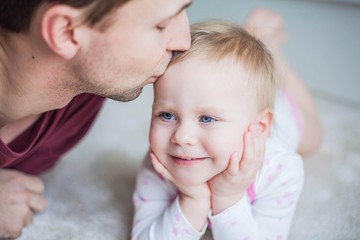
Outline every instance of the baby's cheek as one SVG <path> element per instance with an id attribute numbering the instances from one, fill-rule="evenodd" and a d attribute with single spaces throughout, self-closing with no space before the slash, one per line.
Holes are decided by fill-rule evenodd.
<path id="1" fill-rule="evenodd" d="M 149 135 L 149 143 L 151 148 L 153 148 L 155 143 L 155 138 L 154 131 L 150 130 Z"/>
<path id="2" fill-rule="evenodd" d="M 153 128 L 151 128 L 149 135 L 149 140 L 150 148 L 154 151 L 159 151 L 165 143 L 165 140 L 161 135 L 159 131 L 158 130 L 157 132 L 155 127 Z"/>
<path id="3" fill-rule="evenodd" d="M 163 161 L 163 151 L 161 151 L 161 146 L 156 137 L 156 135 L 150 134 L 149 139 L 150 147 L 150 151 L 152 151 L 161 163 L 164 164 Z"/>
<path id="4" fill-rule="evenodd" d="M 217 161 L 215 165 L 216 166 L 215 168 L 216 170 L 214 171 L 215 175 L 219 173 L 224 171 L 228 167 L 230 158 L 230 153 L 229 155 L 225 155 L 219 159 Z"/>

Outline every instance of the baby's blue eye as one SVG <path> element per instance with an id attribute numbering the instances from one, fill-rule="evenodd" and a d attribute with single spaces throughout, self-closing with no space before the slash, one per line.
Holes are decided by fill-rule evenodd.
<path id="1" fill-rule="evenodd" d="M 167 121 L 176 120 L 176 119 L 175 115 L 174 115 L 170 113 L 164 112 L 160 114 L 160 117 L 165 120 Z"/>
<path id="2" fill-rule="evenodd" d="M 207 116 L 201 116 L 200 119 L 201 122 L 204 123 L 208 123 L 216 121 L 214 118 Z"/>

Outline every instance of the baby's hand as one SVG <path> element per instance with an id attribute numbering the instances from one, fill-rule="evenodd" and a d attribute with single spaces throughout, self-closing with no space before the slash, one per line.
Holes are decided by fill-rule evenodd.
<path id="1" fill-rule="evenodd" d="M 241 160 L 237 151 L 231 155 L 228 167 L 222 172 L 217 175 L 208 182 L 210 188 L 211 194 L 212 211 L 214 216 L 233 205 L 243 197 L 248 187 L 254 179 L 256 174 L 260 167 L 263 161 L 265 149 L 265 139 L 255 125 L 251 125 L 248 132 L 244 133 L 244 148 Z"/>

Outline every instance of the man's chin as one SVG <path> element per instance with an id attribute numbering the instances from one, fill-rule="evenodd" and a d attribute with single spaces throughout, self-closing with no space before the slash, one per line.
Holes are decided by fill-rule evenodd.
<path id="1" fill-rule="evenodd" d="M 114 94 L 109 96 L 105 96 L 113 100 L 123 102 L 128 102 L 134 100 L 140 96 L 142 92 L 143 88 L 142 87 L 140 88 L 132 89 L 132 90 L 125 92 L 120 93 L 118 94 Z"/>

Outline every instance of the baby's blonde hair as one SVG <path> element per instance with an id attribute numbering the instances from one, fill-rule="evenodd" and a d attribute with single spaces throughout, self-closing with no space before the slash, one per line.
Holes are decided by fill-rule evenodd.
<path id="1" fill-rule="evenodd" d="M 274 61 L 270 52 L 263 43 L 255 38 L 242 28 L 234 23 L 223 21 L 209 21 L 191 25 L 191 35 L 192 41 L 190 49 L 184 52 L 174 54 L 173 60 L 171 64 L 181 61 L 193 56 L 202 57 L 210 60 L 219 61 L 227 58 L 234 59 L 236 63 L 240 63 L 254 77 L 248 81 L 254 81 L 254 86 L 256 90 L 256 94 L 258 101 L 258 111 L 274 107 L 275 96 L 278 88 L 278 81 Z"/>

